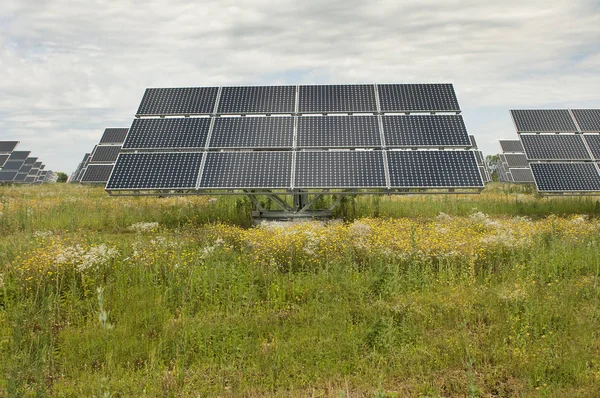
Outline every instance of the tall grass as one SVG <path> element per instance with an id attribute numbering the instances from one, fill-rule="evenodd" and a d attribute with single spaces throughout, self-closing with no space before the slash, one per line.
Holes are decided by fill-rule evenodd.
<path id="1" fill-rule="evenodd" d="M 247 228 L 247 204 L 237 198 L 163 198 L 109 198 L 99 189 L 59 185 L 46 187 L 0 188 L 0 366 L 0 395 L 15 396 L 333 396 L 600 396 L 600 238 L 600 223 L 592 217 L 566 217 L 574 213 L 595 215 L 597 201 L 589 198 L 540 199 L 527 192 L 508 192 L 511 187 L 498 187 L 478 197 L 375 197 L 348 199 L 345 210 L 354 222 Z M 512 217 L 516 214 L 536 215 L 533 219 Z M 361 219 L 377 213 L 381 218 Z"/>

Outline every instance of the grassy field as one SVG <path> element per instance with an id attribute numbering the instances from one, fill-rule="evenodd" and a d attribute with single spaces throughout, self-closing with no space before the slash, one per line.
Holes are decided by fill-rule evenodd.
<path id="1" fill-rule="evenodd" d="M 44 186 L 0 187 L 0 396 L 95 396 L 99 397 L 160 396 L 398 396 L 489 396 L 600 397 L 600 203 L 597 198 L 538 198 L 529 188 L 492 183 L 481 195 L 368 197 L 347 198 L 336 212 L 342 219 L 326 223 L 273 224 L 250 228 L 250 202 L 240 197 L 110 198 L 99 188 L 59 184 Z"/>

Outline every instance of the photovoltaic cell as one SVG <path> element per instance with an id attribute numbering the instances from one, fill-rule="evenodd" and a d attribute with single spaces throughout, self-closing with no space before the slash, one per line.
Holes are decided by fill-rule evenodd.
<path id="1" fill-rule="evenodd" d="M 150 149 L 203 148 L 206 142 L 211 120 L 210 118 L 163 118 L 159 119 L 135 119 L 131 127 L 122 149 Z"/>
<path id="2" fill-rule="evenodd" d="M 106 128 L 101 139 L 99 143 L 102 144 L 122 144 L 125 140 L 129 128 Z"/>
<path id="3" fill-rule="evenodd" d="M 581 135 L 527 135 L 520 136 L 528 160 L 591 160 Z"/>
<path id="4" fill-rule="evenodd" d="M 532 163 L 531 167 L 539 192 L 575 192 L 600 191 L 600 174 L 593 163 Z"/>
<path id="5" fill-rule="evenodd" d="M 18 172 L 19 171 L 14 170 L 6 171 L 7 170 L 4 170 L 0 171 L 0 182 L 12 182 L 16 176 Z"/>
<path id="6" fill-rule="evenodd" d="M 217 114 L 256 114 L 295 113 L 296 86 L 240 86 L 238 87 L 222 87 L 219 102 Z"/>
<path id="7" fill-rule="evenodd" d="M 529 163 L 525 154 L 505 154 L 506 162 L 510 168 L 527 168 L 529 167 Z"/>
<path id="8" fill-rule="evenodd" d="M 387 155 L 388 159 L 391 188 L 468 188 L 483 187 L 483 183 L 473 151 L 389 151 Z"/>
<path id="9" fill-rule="evenodd" d="M 37 168 L 41 168 L 46 167 L 41 163 L 43 162 L 35 162 L 33 166 L 33 167 Z"/>
<path id="10" fill-rule="evenodd" d="M 33 166 L 37 159 L 36 157 L 29 157 L 25 159 L 24 165 L 29 165 Z"/>
<path id="11" fill-rule="evenodd" d="M 2 168 L 5 162 L 8 160 L 9 156 L 10 155 L 6 154 L 4 155 L 0 155 L 0 168 Z"/>
<path id="12" fill-rule="evenodd" d="M 381 147 L 381 137 L 378 120 L 377 116 L 303 116 L 298 118 L 297 135 L 297 147 L 326 147 L 330 148 L 341 147 L 345 148 L 352 147 Z"/>
<path id="13" fill-rule="evenodd" d="M 518 133 L 525 132 L 577 132 L 577 128 L 568 110 L 564 109 L 543 109 L 541 110 L 512 110 L 510 111 Z"/>
<path id="14" fill-rule="evenodd" d="M 224 117 L 215 119 L 211 136 L 210 148 L 271 148 L 286 147 L 291 148 L 293 144 L 294 126 L 294 117 L 265 117 Z"/>
<path id="15" fill-rule="evenodd" d="M 384 160 L 382 151 L 301 151 L 296 154 L 295 187 L 300 188 L 359 188 L 386 187 Z"/>
<path id="16" fill-rule="evenodd" d="M 291 182 L 292 152 L 265 152 L 257 151 L 255 152 L 210 152 L 206 154 L 206 159 L 200 184 L 201 188 L 209 189 L 214 188 L 248 189 L 261 188 L 290 188 Z"/>
<path id="17" fill-rule="evenodd" d="M 9 153 L 13 151 L 14 151 L 19 142 L 17 141 L 0 141 L 0 153 Z"/>
<path id="18" fill-rule="evenodd" d="M 115 145 L 97 145 L 94 150 L 92 157 L 90 160 L 91 163 L 114 163 L 116 160 L 121 149 L 121 146 Z"/>
<path id="19" fill-rule="evenodd" d="M 598 160 L 600 160 L 600 135 L 591 135 L 585 134 L 584 138 L 590 149 L 594 158 Z"/>
<path id="20" fill-rule="evenodd" d="M 26 183 L 34 183 L 36 179 L 36 176 L 27 176 L 24 181 Z"/>
<path id="21" fill-rule="evenodd" d="M 362 84 L 364 85 L 323 85 L 299 86 L 299 100 L 298 109 L 299 113 L 331 113 L 376 112 L 377 108 L 374 87 L 373 85 Z"/>
<path id="22" fill-rule="evenodd" d="M 107 190 L 152 189 L 190 189 L 195 188 L 203 153 L 176 152 L 174 153 L 121 153 L 115 163 L 114 170 L 106 188 Z"/>
<path id="23" fill-rule="evenodd" d="M 109 178 L 113 168 L 113 164 L 101 165 L 97 165 L 91 164 L 87 167 L 86 171 L 81 180 L 82 183 L 106 183 Z"/>
<path id="24" fill-rule="evenodd" d="M 461 115 L 388 115 L 382 116 L 383 128 L 387 147 L 443 147 L 448 146 L 471 147 L 471 142 Z"/>
<path id="25" fill-rule="evenodd" d="M 378 88 L 381 112 L 424 112 L 428 111 L 433 112 L 437 111 L 458 112 L 460 109 L 452 84 L 379 84 Z"/>
<path id="26" fill-rule="evenodd" d="M 533 183 L 534 181 L 533 175 L 531 169 L 529 168 L 511 168 L 510 170 L 512 178 L 513 178 L 513 182 L 524 183 Z"/>
<path id="27" fill-rule="evenodd" d="M 600 109 L 573 109 L 572 112 L 574 117 L 582 132 L 600 132 Z"/>
<path id="28" fill-rule="evenodd" d="M 189 88 L 147 88 L 137 112 L 137 115 L 179 115 L 212 114 L 215 105 L 218 89 L 218 87 L 193 87 Z"/>
<path id="29" fill-rule="evenodd" d="M 521 141 L 517 140 L 500 140 L 500 144 L 503 152 L 507 152 L 524 153 L 524 149 L 522 144 Z"/>

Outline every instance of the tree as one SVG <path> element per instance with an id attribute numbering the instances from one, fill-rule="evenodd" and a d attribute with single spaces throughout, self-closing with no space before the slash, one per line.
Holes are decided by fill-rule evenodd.
<path id="1" fill-rule="evenodd" d="M 67 181 L 68 177 L 66 173 L 62 172 L 58 172 L 56 173 L 58 177 L 57 182 L 60 183 L 65 183 Z"/>

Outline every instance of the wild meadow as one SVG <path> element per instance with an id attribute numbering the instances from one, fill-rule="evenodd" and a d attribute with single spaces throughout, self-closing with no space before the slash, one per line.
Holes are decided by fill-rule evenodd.
<path id="1" fill-rule="evenodd" d="M 0 396 L 119 397 L 241 396 L 502 397 L 598 397 L 600 391 L 600 197 L 538 197 L 531 188 L 493 183 L 480 195 L 361 196 L 344 198 L 332 221 L 251 225 L 249 200 L 236 196 L 147 198 L 109 197 L 102 188 L 62 184 L 0 187 Z"/>

